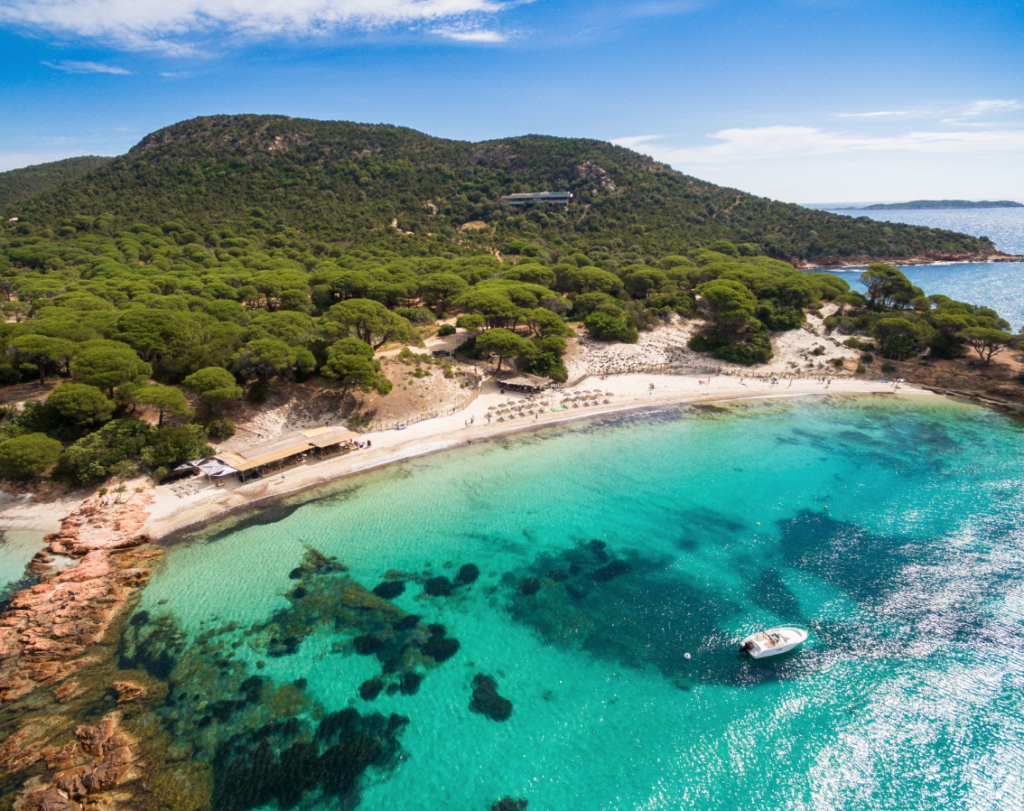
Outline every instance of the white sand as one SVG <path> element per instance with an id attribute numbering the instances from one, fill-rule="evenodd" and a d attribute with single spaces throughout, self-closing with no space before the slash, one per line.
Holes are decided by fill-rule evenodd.
<path id="1" fill-rule="evenodd" d="M 848 378 L 836 378 L 829 387 L 813 379 L 786 379 L 774 386 L 751 377 L 713 377 L 704 385 L 697 376 L 626 374 L 606 378 L 588 377 L 569 389 L 540 396 L 533 402 L 546 408 L 539 415 L 519 416 L 487 422 L 488 409 L 528 400 L 522 395 L 501 394 L 493 380 L 485 383 L 480 395 L 466 408 L 450 416 L 439 417 L 411 425 L 406 429 L 366 434 L 373 447 L 323 461 L 307 463 L 288 470 L 282 480 L 280 473 L 243 484 L 233 480 L 220 487 L 196 479 L 201 489 L 196 494 L 179 497 L 170 485 L 157 487 L 147 530 L 156 538 L 185 527 L 204 522 L 221 513 L 265 499 L 276 498 L 350 474 L 469 442 L 542 426 L 631 409 L 671 404 L 780 397 L 880 393 L 892 394 L 892 387 L 887 383 Z M 601 390 L 602 394 L 590 404 L 556 412 L 549 410 L 572 394 Z M 932 397 L 932 393 L 901 385 L 899 395 Z"/>

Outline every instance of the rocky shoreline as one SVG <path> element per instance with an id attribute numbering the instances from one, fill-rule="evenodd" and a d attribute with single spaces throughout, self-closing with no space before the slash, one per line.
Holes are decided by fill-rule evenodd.
<path id="1" fill-rule="evenodd" d="M 35 557 L 29 567 L 40 582 L 18 593 L 0 619 L 0 727 L 6 734 L 0 749 L 0 763 L 6 772 L 0 779 L 0 804 L 22 811 L 69 811 L 82 808 L 139 806 L 129 798 L 139 794 L 123 787 L 147 776 L 139 761 L 156 740 L 132 730 L 128 721 L 160 687 L 143 673 L 119 673 L 114 662 L 114 648 L 108 641 L 114 626 L 147 582 L 161 550 L 152 548 L 142 530 L 148 517 L 149 493 L 141 493 L 122 503 L 98 495 L 90 498 L 62 521 L 61 531 L 48 537 L 48 546 Z M 78 559 L 75 565 L 59 570 L 54 567 L 56 555 Z"/>
<path id="2" fill-rule="evenodd" d="M 995 251 L 990 253 L 967 254 L 951 253 L 935 253 L 898 258 L 877 257 L 864 255 L 832 262 L 815 263 L 793 260 L 794 266 L 801 270 L 831 270 L 847 268 L 859 268 L 874 263 L 884 263 L 896 266 L 916 266 L 940 263 L 977 263 L 1024 262 L 1024 257 Z"/>

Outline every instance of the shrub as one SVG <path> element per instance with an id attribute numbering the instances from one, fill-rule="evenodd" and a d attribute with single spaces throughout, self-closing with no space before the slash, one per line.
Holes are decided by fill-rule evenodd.
<path id="1" fill-rule="evenodd" d="M 832 361 L 833 365 L 838 369 L 842 369 L 845 368 L 845 359 L 836 357 Z"/>
<path id="2" fill-rule="evenodd" d="M 866 367 L 863 363 L 859 363 L 857 367 L 856 372 L 858 374 L 863 374 L 867 372 Z"/>
<path id="3" fill-rule="evenodd" d="M 861 363 L 865 364 L 869 364 L 874 362 L 874 356 L 870 353 L 863 353 L 860 359 Z"/>
<path id="4" fill-rule="evenodd" d="M 421 325 L 433 324 L 436 320 L 434 313 L 430 309 L 421 307 L 414 308 L 400 307 L 394 310 L 395 313 L 409 320 L 411 323 Z"/>
<path id="5" fill-rule="evenodd" d="M 53 473 L 53 478 L 70 484 L 85 485 L 105 479 L 113 467 L 138 456 L 145 445 L 152 428 L 140 420 L 128 419 L 109 422 L 97 431 L 79 440 L 70 446 L 61 454 Z"/>
<path id="6" fill-rule="evenodd" d="M 815 356 L 820 356 L 824 354 L 826 350 L 824 346 L 818 345 L 813 349 L 811 354 Z"/>
<path id="7" fill-rule="evenodd" d="M 611 311 L 603 309 L 594 312 L 586 317 L 584 324 L 590 336 L 595 339 L 609 341 L 615 340 L 627 343 L 636 343 L 639 337 L 637 328 L 628 314 L 623 311 Z"/>
<path id="8" fill-rule="evenodd" d="M 445 324 L 442 324 L 438 331 L 437 336 L 443 337 L 455 334 L 457 330 L 455 326 L 446 322 Z"/>
<path id="9" fill-rule="evenodd" d="M 896 371 L 896 367 L 890 363 L 886 362 L 881 365 L 881 371 L 886 374 L 888 374 Z"/>
<path id="10" fill-rule="evenodd" d="M 0 476 L 11 479 L 27 479 L 40 474 L 57 461 L 63 449 L 61 443 L 41 433 L 30 433 L 0 442 Z"/>
<path id="11" fill-rule="evenodd" d="M 246 399 L 253 403 L 260 404 L 265 401 L 269 391 L 269 381 L 262 378 L 257 378 L 248 385 L 245 392 Z"/>
<path id="12" fill-rule="evenodd" d="M 213 441 L 222 441 L 228 439 L 236 433 L 236 427 L 233 421 L 227 418 L 221 417 L 208 420 L 205 424 L 209 437 Z"/>

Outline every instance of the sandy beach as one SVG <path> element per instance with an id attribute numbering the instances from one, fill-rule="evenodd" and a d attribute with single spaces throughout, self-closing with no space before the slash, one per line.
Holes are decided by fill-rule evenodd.
<path id="1" fill-rule="evenodd" d="M 505 404 L 526 401 L 526 396 L 502 393 L 494 381 L 485 382 L 479 397 L 458 413 L 409 425 L 407 429 L 365 434 L 372 446 L 330 459 L 301 465 L 248 483 L 229 482 L 221 487 L 203 480 L 195 494 L 181 496 L 168 485 L 156 487 L 146 531 L 155 540 L 237 510 L 299 492 L 347 476 L 406 459 L 525 430 L 626 411 L 673 405 L 757 399 L 837 395 L 894 394 L 891 383 L 845 378 L 832 379 L 828 386 L 815 379 L 785 378 L 775 385 L 757 378 L 627 374 L 605 378 L 587 377 L 571 388 L 539 396 L 534 402 L 544 405 L 540 414 L 487 421 L 489 410 Z M 553 411 L 552 406 L 576 393 L 601 391 L 601 396 L 587 400 L 596 404 Z M 897 396 L 936 397 L 932 392 L 901 385 Z"/>

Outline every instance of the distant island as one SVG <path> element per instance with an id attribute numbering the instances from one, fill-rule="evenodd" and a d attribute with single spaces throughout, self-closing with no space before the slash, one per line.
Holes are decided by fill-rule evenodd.
<path id="1" fill-rule="evenodd" d="M 1013 201 L 977 201 L 955 200 L 917 200 L 904 203 L 882 204 L 876 204 L 853 209 L 866 211 L 885 210 L 913 210 L 942 209 L 979 209 L 1002 208 L 1024 208 L 1024 204 Z"/>

